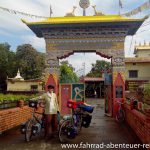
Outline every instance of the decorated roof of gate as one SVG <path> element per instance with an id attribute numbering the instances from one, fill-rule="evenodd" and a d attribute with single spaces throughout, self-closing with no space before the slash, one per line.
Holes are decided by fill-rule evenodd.
<path id="1" fill-rule="evenodd" d="M 71 23 L 92 23 L 97 22 L 95 23 L 102 22 L 125 22 L 130 21 L 128 22 L 137 21 L 142 21 L 142 20 L 144 21 L 145 19 L 136 19 L 126 18 L 119 15 L 106 15 L 102 16 L 79 16 L 73 17 L 75 16 L 71 17 L 55 17 L 49 18 L 45 20 L 38 22 L 26 22 L 25 20 L 21 20 L 28 25 L 35 25 L 50 24 L 62 24 L 66 23 L 64 24 Z"/>
<path id="2" fill-rule="evenodd" d="M 101 26 L 110 26 L 108 27 L 115 26 L 124 26 L 128 32 L 127 35 L 134 35 L 135 33 L 144 21 L 147 18 L 140 19 L 136 19 L 126 18 L 119 15 L 106 15 L 102 16 L 83 16 L 65 17 L 52 17 L 42 21 L 36 22 L 28 22 L 24 20 L 21 20 L 39 37 L 43 37 L 42 31 L 45 29 L 52 28 L 56 28 L 67 27 L 71 28 L 76 27 L 84 27 L 88 26 L 92 27 Z"/>

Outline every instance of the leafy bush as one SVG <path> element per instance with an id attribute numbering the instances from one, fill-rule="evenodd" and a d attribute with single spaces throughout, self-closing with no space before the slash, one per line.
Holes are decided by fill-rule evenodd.
<path id="1" fill-rule="evenodd" d="M 144 88 L 143 92 L 145 101 L 147 104 L 147 102 L 150 103 L 150 87 L 150 83 L 148 84 L 144 87 Z M 149 102 L 148 102 L 148 101 L 149 101 Z"/>
<path id="2" fill-rule="evenodd" d="M 33 94 L 35 95 L 20 95 L 6 94 L 0 94 L 0 102 L 8 100 L 6 101 L 13 101 L 24 100 L 25 101 L 37 96 L 38 95 Z"/>
<path id="3" fill-rule="evenodd" d="M 150 82 L 149 84 L 145 85 L 143 92 L 144 98 L 144 102 L 149 105 L 150 105 Z"/>

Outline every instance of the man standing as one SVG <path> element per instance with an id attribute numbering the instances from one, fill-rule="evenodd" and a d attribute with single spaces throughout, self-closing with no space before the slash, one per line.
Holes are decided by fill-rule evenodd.
<path id="1" fill-rule="evenodd" d="M 51 126 L 52 132 L 52 137 L 57 129 L 57 114 L 59 111 L 59 107 L 56 94 L 54 92 L 54 86 L 50 85 L 48 85 L 48 91 L 41 96 L 40 96 L 36 98 L 30 99 L 32 100 L 36 100 L 40 99 L 44 102 L 45 106 L 44 115 L 45 113 L 45 138 L 47 139 L 49 138 L 49 134 L 50 128 Z"/>

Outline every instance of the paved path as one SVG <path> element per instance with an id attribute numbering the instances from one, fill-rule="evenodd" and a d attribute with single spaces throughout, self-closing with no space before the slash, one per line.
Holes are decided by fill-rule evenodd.
<path id="1" fill-rule="evenodd" d="M 85 143 L 98 144 L 105 143 L 103 144 L 114 143 L 118 143 L 118 144 L 122 143 L 126 143 L 130 144 L 135 143 L 140 143 L 139 139 L 136 136 L 130 128 L 126 125 L 121 125 L 116 122 L 113 118 L 107 117 L 104 114 L 104 100 L 96 99 L 91 100 L 93 99 L 86 101 L 89 103 L 95 106 L 95 109 L 93 113 L 93 117 L 91 125 L 89 128 L 83 128 L 82 133 L 75 138 L 77 139 L 72 140 L 71 143 L 78 144 L 82 142 L 85 144 Z M 61 145 L 58 140 L 57 138 L 51 140 L 47 142 L 46 142 L 42 139 L 37 138 L 32 141 L 28 143 L 26 143 L 25 144 L 23 135 L 20 134 L 19 130 L 16 129 L 8 132 L 3 135 L 0 136 L 0 150 L 57 150 L 61 149 Z M 69 148 L 72 149 L 74 148 Z"/>

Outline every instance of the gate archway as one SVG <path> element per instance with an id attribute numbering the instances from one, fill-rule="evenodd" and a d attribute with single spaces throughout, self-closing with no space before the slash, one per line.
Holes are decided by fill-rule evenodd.
<path id="1" fill-rule="evenodd" d="M 125 37 L 129 35 L 134 35 L 138 29 L 144 21 L 144 19 L 130 19 L 124 18 L 120 16 L 108 15 L 110 16 L 91 16 L 69 17 L 60 17 L 50 18 L 46 20 L 39 22 L 29 22 L 23 21 L 36 35 L 37 37 L 44 38 L 46 43 L 46 56 L 45 83 L 51 83 L 55 86 L 55 90 L 58 91 L 59 71 L 59 59 L 66 57 L 76 52 L 94 52 L 99 55 L 103 57 L 111 58 L 112 66 L 112 113 L 114 117 L 118 107 L 117 101 L 123 101 L 125 98 L 125 64 L 124 60 L 125 58 L 124 49 L 124 45 Z"/>

